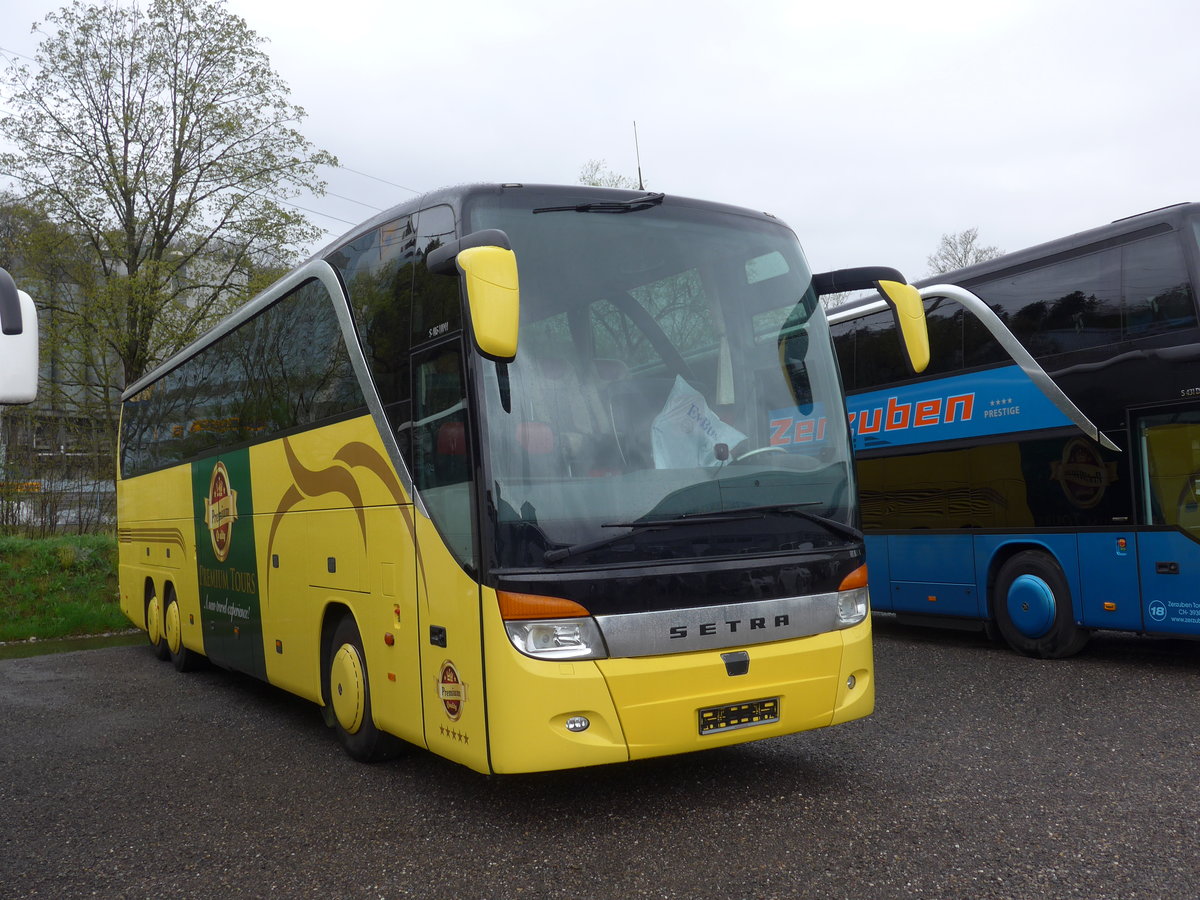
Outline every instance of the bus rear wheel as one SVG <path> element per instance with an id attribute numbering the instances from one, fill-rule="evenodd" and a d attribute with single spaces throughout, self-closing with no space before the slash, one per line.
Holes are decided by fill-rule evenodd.
<path id="1" fill-rule="evenodd" d="M 173 590 L 168 588 L 166 609 L 163 615 L 163 625 L 164 641 L 167 647 L 169 656 L 176 670 L 180 672 L 190 671 L 198 667 L 201 656 L 183 645 L 181 615 L 178 602 Z"/>
<path id="2" fill-rule="evenodd" d="M 163 613 L 162 604 L 157 592 L 152 592 L 147 598 L 146 603 L 145 618 L 147 635 L 154 654 L 159 660 L 165 660 L 169 658 L 169 651 L 163 628 Z"/>
<path id="3" fill-rule="evenodd" d="M 399 747 L 399 740 L 382 732 L 375 726 L 372 715 L 370 690 L 366 659 L 360 634 L 354 619 L 347 614 L 337 623 L 327 648 L 324 690 L 327 711 L 332 711 L 332 724 L 344 749 L 352 758 L 364 762 L 374 762 L 394 756 Z"/>
<path id="4" fill-rule="evenodd" d="M 1008 644 L 1019 653 L 1036 658 L 1062 658 L 1076 654 L 1088 641 L 1089 631 L 1077 625 L 1074 618 L 1070 589 L 1062 569 L 1054 558 L 1042 551 L 1029 550 L 1018 553 L 1004 563 L 998 574 L 991 599 L 992 608 L 998 630 Z"/>

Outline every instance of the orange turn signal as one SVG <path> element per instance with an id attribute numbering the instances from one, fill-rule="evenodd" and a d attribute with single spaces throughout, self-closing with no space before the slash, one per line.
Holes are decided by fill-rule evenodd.
<path id="1" fill-rule="evenodd" d="M 842 581 L 838 589 L 840 591 L 846 591 L 866 587 L 868 582 L 867 574 L 868 570 L 866 565 L 862 565 L 847 575 Z"/>
<path id="2" fill-rule="evenodd" d="M 498 591 L 497 595 L 502 618 L 506 620 L 525 620 L 570 618 L 588 616 L 589 612 L 583 606 L 568 599 L 502 591 Z"/>

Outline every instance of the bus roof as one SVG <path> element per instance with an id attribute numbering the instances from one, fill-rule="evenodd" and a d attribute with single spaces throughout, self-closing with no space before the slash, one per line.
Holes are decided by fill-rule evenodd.
<path id="1" fill-rule="evenodd" d="M 1131 240 L 1177 229 L 1188 216 L 1200 214 L 1200 203 L 1182 202 L 1119 219 L 1107 224 L 1012 252 L 966 267 L 932 276 L 913 282 L 918 287 L 949 283 L 967 287 L 981 280 L 1009 274 L 1013 275 L 1054 262 L 1127 243 Z M 836 307 L 837 319 L 843 321 L 878 310 L 880 299 L 876 293 Z"/>
<path id="2" fill-rule="evenodd" d="M 280 286 L 291 282 L 297 272 L 316 261 L 328 258 L 332 253 L 352 240 L 390 221 L 441 204 L 457 206 L 468 197 L 524 189 L 543 194 L 574 195 L 591 200 L 621 201 L 644 196 L 656 192 L 577 185 L 528 184 L 512 182 L 508 183 L 468 183 L 444 187 L 418 195 L 379 213 L 353 227 L 325 245 L 268 287 L 256 295 L 185 347 L 125 388 L 121 400 L 127 400 L 185 361 L 278 298 Z M 668 194 L 665 200 L 672 205 L 698 207 L 769 220 L 785 228 L 789 226 L 772 214 L 727 204 Z"/>

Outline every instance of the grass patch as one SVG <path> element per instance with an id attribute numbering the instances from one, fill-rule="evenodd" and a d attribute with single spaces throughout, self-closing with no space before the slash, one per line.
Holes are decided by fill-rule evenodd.
<path id="1" fill-rule="evenodd" d="M 115 537 L 107 535 L 86 535 L 41 539 L 0 536 L 0 642 L 100 634 L 132 627 L 120 608 L 117 582 L 117 543 Z"/>

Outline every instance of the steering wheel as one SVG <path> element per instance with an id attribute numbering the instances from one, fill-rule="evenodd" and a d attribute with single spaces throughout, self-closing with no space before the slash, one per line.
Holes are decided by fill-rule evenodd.
<path id="1" fill-rule="evenodd" d="M 784 453 L 788 452 L 782 447 L 770 445 L 750 450 L 738 456 L 732 460 L 732 464 L 738 464 L 754 456 L 765 453 L 770 453 L 775 452 Z"/>

